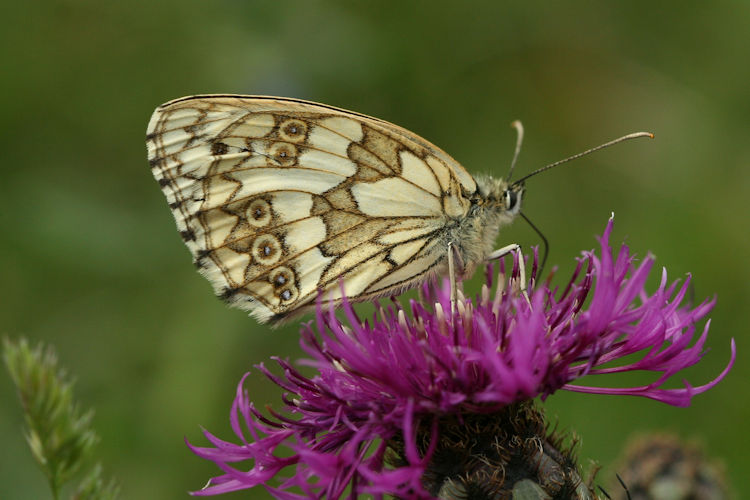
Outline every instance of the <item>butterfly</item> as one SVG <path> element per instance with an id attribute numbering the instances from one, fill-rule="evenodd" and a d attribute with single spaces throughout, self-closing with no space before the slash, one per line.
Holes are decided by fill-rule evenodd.
<path id="1" fill-rule="evenodd" d="M 147 129 L 148 157 L 153 173 L 167 199 L 180 233 L 200 272 L 210 281 L 217 295 L 231 305 L 247 311 L 259 321 L 277 323 L 313 307 L 320 292 L 329 304 L 341 302 L 344 289 L 348 301 L 362 301 L 400 293 L 446 271 L 455 254 L 462 276 L 467 276 L 491 254 L 501 226 L 511 222 L 520 212 L 525 184 L 484 176 L 475 177 L 441 149 L 408 130 L 376 118 L 322 104 L 281 97 L 227 95 L 199 95 L 172 100 L 155 109 Z"/>

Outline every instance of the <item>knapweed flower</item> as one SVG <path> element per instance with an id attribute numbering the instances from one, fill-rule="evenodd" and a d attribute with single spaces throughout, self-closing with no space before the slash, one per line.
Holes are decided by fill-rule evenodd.
<path id="1" fill-rule="evenodd" d="M 665 381 L 677 372 L 698 362 L 704 353 L 708 321 L 696 339 L 696 324 L 714 307 L 713 299 L 694 306 L 682 304 L 690 282 L 669 284 L 664 271 L 658 289 L 650 294 L 643 289 L 654 259 L 649 255 L 638 264 L 624 244 L 615 255 L 609 244 L 612 219 L 600 240 L 600 255 L 584 251 L 568 284 L 560 290 L 547 283 L 535 284 L 535 273 L 532 269 L 528 300 L 517 291 L 517 261 L 508 280 L 500 275 L 493 293 L 487 285 L 474 300 L 461 298 L 452 308 L 448 287 L 425 286 L 422 300 L 412 300 L 406 310 L 396 302 L 379 308 L 374 317 L 363 321 L 346 302 L 342 307 L 346 322 L 319 307 L 316 316 L 317 335 L 310 324 L 303 326 L 301 344 L 310 358 L 302 361 L 318 372 L 309 378 L 285 360 L 275 359 L 284 373 L 278 377 L 261 364 L 258 369 L 286 391 L 282 398 L 285 412 L 256 409 L 240 381 L 231 413 L 231 424 L 240 444 L 228 442 L 204 432 L 213 447 L 189 446 L 198 455 L 216 463 L 224 471 L 196 495 L 211 495 L 262 485 L 276 498 L 354 498 L 363 493 L 380 499 L 385 494 L 405 499 L 438 498 L 507 498 L 523 491 L 529 499 L 538 490 L 540 498 L 593 498 L 593 492 L 581 481 L 570 453 L 560 449 L 560 439 L 546 434 L 541 414 L 529 400 L 562 389 L 588 393 L 639 395 L 677 406 L 688 406 L 692 397 L 713 387 L 726 375 L 734 362 L 735 346 L 732 340 L 729 365 L 712 381 L 699 387 L 664 388 Z M 625 388 L 595 387 L 572 384 L 580 377 L 640 370 L 659 374 L 649 385 Z"/>

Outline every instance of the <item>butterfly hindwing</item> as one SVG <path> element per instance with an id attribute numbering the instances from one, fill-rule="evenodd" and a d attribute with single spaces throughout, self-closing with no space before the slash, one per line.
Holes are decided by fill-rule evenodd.
<path id="1" fill-rule="evenodd" d="M 348 298 L 362 300 L 411 287 L 444 265 L 447 220 L 467 214 L 469 195 L 477 190 L 472 177 L 444 152 L 412 133 L 387 122 L 330 107 L 291 99 L 232 96 L 199 96 L 175 100 L 158 108 L 150 121 L 147 138 L 149 158 L 155 176 L 167 198 L 182 237 L 200 269 L 220 296 L 264 321 L 282 319 L 313 303 L 320 289 L 332 299 L 340 298 L 339 282 L 343 281 Z"/>

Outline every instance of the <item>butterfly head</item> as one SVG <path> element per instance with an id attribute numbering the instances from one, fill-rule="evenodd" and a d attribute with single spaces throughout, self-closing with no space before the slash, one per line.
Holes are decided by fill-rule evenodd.
<path id="1" fill-rule="evenodd" d="M 487 210 L 495 214 L 502 219 L 512 219 L 521 211 L 522 199 L 525 189 L 524 183 L 517 182 L 510 185 L 506 180 L 489 177 L 477 177 L 477 190 L 480 200 L 480 204 L 484 205 Z"/>
<path id="2" fill-rule="evenodd" d="M 477 176 L 476 181 L 477 189 L 471 200 L 471 207 L 466 216 L 459 221 L 457 232 L 451 238 L 459 252 L 461 258 L 465 265 L 463 275 L 470 276 L 474 269 L 496 248 L 495 242 L 500 228 L 512 222 L 521 210 L 524 187 L 522 183 L 509 184 L 505 179 L 500 179 L 487 176 Z"/>

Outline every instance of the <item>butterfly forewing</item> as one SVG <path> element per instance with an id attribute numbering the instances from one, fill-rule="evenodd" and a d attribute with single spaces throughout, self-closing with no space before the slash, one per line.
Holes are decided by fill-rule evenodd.
<path id="1" fill-rule="evenodd" d="M 311 305 L 321 289 L 332 300 L 341 297 L 340 281 L 351 300 L 362 300 L 411 287 L 445 265 L 448 219 L 465 216 L 469 208 L 469 197 L 477 190 L 473 178 L 461 166 L 441 150 L 411 132 L 381 120 L 314 103 L 280 98 L 229 96 L 197 96 L 172 101 L 158 108 L 152 117 L 147 134 L 148 153 L 153 172 L 167 198 L 182 237 L 200 269 L 219 295 L 235 306 L 246 309 L 261 321 L 282 319 Z"/>

